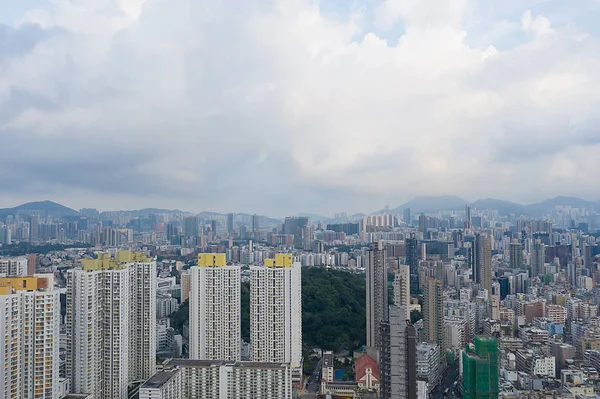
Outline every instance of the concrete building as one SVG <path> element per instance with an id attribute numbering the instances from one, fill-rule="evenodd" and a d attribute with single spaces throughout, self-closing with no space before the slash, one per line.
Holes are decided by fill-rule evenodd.
<path id="1" fill-rule="evenodd" d="M 190 290 L 191 284 L 190 286 L 191 278 L 191 270 L 188 269 L 181 272 L 181 303 L 182 303 L 189 299 Z"/>
<path id="2" fill-rule="evenodd" d="M 180 369 L 176 368 L 174 369 L 158 371 L 140 387 L 139 394 L 139 399 L 183 399 L 182 384 L 182 373 Z"/>
<path id="3" fill-rule="evenodd" d="M 321 381 L 320 392 L 322 395 L 326 395 L 328 391 L 327 388 L 327 383 L 334 381 L 335 374 L 334 367 L 334 356 L 332 351 L 325 351 L 322 356 Z"/>
<path id="4" fill-rule="evenodd" d="M 537 239 L 533 244 L 531 249 L 530 266 L 530 276 L 533 277 L 539 276 L 539 275 L 544 273 L 545 257 L 545 245 L 541 243 L 541 240 Z"/>
<path id="5" fill-rule="evenodd" d="M 39 275 L 15 278 L 0 278 L 0 341 L 4 344 L 0 345 L 0 398 L 39 398 L 58 399 L 61 391 L 59 380 L 59 347 L 60 321 L 60 302 L 59 291 L 54 289 L 54 275 Z"/>
<path id="6" fill-rule="evenodd" d="M 411 302 L 410 301 L 410 269 L 408 265 L 399 265 L 398 271 L 395 273 L 395 277 L 393 283 L 394 301 L 394 305 L 398 307 L 404 306 L 406 309 L 410 309 Z M 410 320 L 410 312 L 406 312 L 407 320 Z"/>
<path id="7" fill-rule="evenodd" d="M 409 267 L 410 271 L 410 293 L 415 294 L 420 293 L 420 279 L 419 270 L 418 247 L 418 240 L 413 235 L 405 240 L 406 252 L 406 263 Z"/>
<path id="8" fill-rule="evenodd" d="M 192 267 L 190 287 L 190 329 L 189 333 L 190 359 L 205 360 L 221 360 L 236 361 L 240 359 L 241 341 L 241 285 L 240 266 L 227 266 L 225 254 L 198 254 L 198 266 Z"/>
<path id="9" fill-rule="evenodd" d="M 423 314 L 423 332 L 425 341 L 436 345 L 441 354 L 444 344 L 444 314 L 443 291 L 443 285 L 440 280 L 432 279 L 428 279 L 425 283 Z"/>
<path id="10" fill-rule="evenodd" d="M 458 317 L 452 317 L 444 319 L 444 349 L 459 350 L 463 348 L 466 342 L 467 333 L 468 329 L 468 324 L 466 320 Z"/>
<path id="11" fill-rule="evenodd" d="M 510 265 L 511 269 L 521 269 L 523 266 L 523 248 L 521 244 L 517 240 L 513 240 L 510 245 Z"/>
<path id="12" fill-rule="evenodd" d="M 380 388 L 381 396 L 385 399 L 416 399 L 416 371 L 414 366 L 416 359 L 417 334 L 415 328 L 407 322 L 408 308 L 402 307 L 391 306 L 389 313 L 389 320 L 381 325 L 383 343 L 380 354 L 379 365 L 379 372 L 381 380 Z"/>
<path id="13" fill-rule="evenodd" d="M 178 369 L 181 374 L 181 399 L 231 399 L 250 398 L 273 399 L 292 399 L 292 372 L 289 364 L 283 363 L 241 362 L 176 359 L 171 359 L 164 364 L 164 370 Z"/>
<path id="14" fill-rule="evenodd" d="M 525 372 L 533 376 L 548 376 L 553 377 L 556 375 L 555 362 L 555 356 L 544 356 L 536 354 L 531 350 L 526 350 L 524 349 L 516 351 L 515 355 L 516 359 L 516 367 L 517 371 Z"/>
<path id="15" fill-rule="evenodd" d="M 127 398 L 128 384 L 133 381 L 145 380 L 154 373 L 156 357 L 156 262 L 142 253 L 134 253 L 130 251 L 119 251 L 114 259 L 108 254 L 99 253 L 97 259 L 86 259 L 82 261 L 82 269 L 70 269 L 67 273 L 67 376 L 70 380 L 72 393 L 82 393 L 93 394 L 95 399 Z"/>
<path id="16" fill-rule="evenodd" d="M 157 298 L 156 300 L 157 304 L 156 313 L 158 319 L 167 317 L 178 310 L 179 304 L 176 298 L 174 298 L 169 294 L 164 293 L 162 294 L 157 294 Z"/>
<path id="17" fill-rule="evenodd" d="M 28 259 L 25 257 L 0 257 L 0 275 L 9 276 L 24 276 L 28 274 Z"/>
<path id="18" fill-rule="evenodd" d="M 424 343 L 419 343 L 416 347 L 416 370 L 417 368 L 416 379 L 427 382 L 428 390 L 430 392 L 437 386 L 441 378 L 441 361 L 439 348 L 436 344 Z"/>
<path id="19" fill-rule="evenodd" d="M 388 299 L 387 276 L 386 252 L 383 246 L 382 242 L 378 242 L 367 252 L 366 261 L 366 333 L 367 331 L 366 344 L 369 347 L 379 347 L 381 343 L 380 330 L 381 323 L 388 320 Z"/>
<path id="20" fill-rule="evenodd" d="M 474 253 L 474 257 L 473 280 L 482 286 L 481 288 L 486 289 L 489 295 L 492 291 L 491 283 L 492 281 L 491 254 L 492 245 L 490 237 L 480 234 L 476 234 L 475 238 Z"/>
<path id="21" fill-rule="evenodd" d="M 565 324 L 567 316 L 567 312 L 566 308 L 560 305 L 550 304 L 545 305 L 545 317 L 546 317 L 556 323 Z"/>
<path id="22" fill-rule="evenodd" d="M 250 303 L 250 341 L 251 359 L 256 362 L 271 363 L 289 363 L 299 384 L 301 378 L 302 356 L 302 321 L 301 276 L 301 264 L 293 259 L 291 254 L 276 254 L 274 259 L 266 259 L 263 266 L 251 266 Z"/>

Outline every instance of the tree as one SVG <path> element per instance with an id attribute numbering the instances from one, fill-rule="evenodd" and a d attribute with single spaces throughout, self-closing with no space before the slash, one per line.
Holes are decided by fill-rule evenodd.
<path id="1" fill-rule="evenodd" d="M 410 318 L 411 324 L 413 324 L 422 319 L 422 315 L 420 311 L 416 310 L 412 310 L 410 314 Z"/>

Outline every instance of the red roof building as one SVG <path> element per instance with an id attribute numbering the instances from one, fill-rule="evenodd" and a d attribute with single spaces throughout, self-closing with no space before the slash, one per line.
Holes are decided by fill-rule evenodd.
<path id="1" fill-rule="evenodd" d="M 355 360 L 355 370 L 356 380 L 360 388 L 369 389 L 374 389 L 379 391 L 380 377 L 377 362 L 372 358 L 365 353 Z"/>

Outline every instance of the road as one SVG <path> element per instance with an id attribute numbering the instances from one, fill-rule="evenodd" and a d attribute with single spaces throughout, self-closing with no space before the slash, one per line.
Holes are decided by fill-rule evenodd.
<path id="1" fill-rule="evenodd" d="M 321 358 L 315 367 L 313 372 L 308 379 L 307 383 L 306 383 L 304 391 L 299 393 L 298 396 L 306 399 L 313 398 L 317 398 L 319 391 L 320 387 L 321 371 L 322 363 L 323 359 Z"/>
<path id="2" fill-rule="evenodd" d="M 454 382 L 458 381 L 459 375 L 458 364 L 455 364 L 446 368 L 442 376 L 440 384 L 431 392 L 430 397 L 433 398 L 443 398 L 445 389 L 449 388 L 449 393 L 446 398 L 456 398 L 457 396 L 456 390 L 453 389 Z"/>

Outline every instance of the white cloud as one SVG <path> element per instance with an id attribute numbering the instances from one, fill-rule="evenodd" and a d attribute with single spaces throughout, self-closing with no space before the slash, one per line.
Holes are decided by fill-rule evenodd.
<path id="1" fill-rule="evenodd" d="M 136 197 L 145 204 L 192 209 L 245 210 L 279 215 L 300 211 L 373 210 L 392 200 L 404 200 L 414 195 L 452 193 L 470 198 L 495 196 L 516 200 L 535 200 L 548 195 L 577 194 L 581 179 L 593 179 L 593 168 L 573 168 L 581 157 L 593 157 L 600 101 L 600 44 L 592 32 L 574 34 L 539 14 L 531 1 L 511 20 L 504 13 L 497 19 L 476 0 L 386 0 L 375 9 L 350 8 L 346 18 L 328 18 L 314 1 L 286 0 L 233 2 L 180 0 L 58 0 L 52 9 L 29 11 L 14 29 L 33 23 L 63 32 L 41 39 L 31 49 L 0 62 L 0 108 L 11 110 L 0 114 L 0 145 L 16 140 L 32 140 L 32 145 L 49 146 L 44 140 L 56 140 L 56 157 L 68 157 L 70 151 L 112 155 L 115 168 L 129 168 L 127 178 L 111 177 L 104 186 L 92 188 L 71 167 L 55 178 L 65 196 L 80 195 L 81 207 L 93 191 L 103 207 L 134 206 Z M 403 24 L 404 34 L 395 43 L 368 27 Z M 519 42 L 505 47 L 503 40 L 520 32 L 525 32 Z M 32 168 L 26 179 L 49 179 L 47 175 Z M 555 178 L 562 179 L 559 187 L 548 182 Z M 107 173 L 110 163 L 99 170 Z M 33 168 L 35 159 L 26 160 Z"/>

